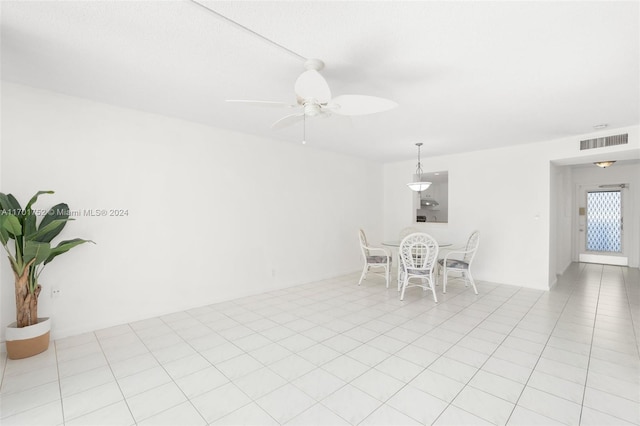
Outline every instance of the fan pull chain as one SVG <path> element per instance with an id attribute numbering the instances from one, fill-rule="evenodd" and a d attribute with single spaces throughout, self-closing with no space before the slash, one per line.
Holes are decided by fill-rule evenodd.
<path id="1" fill-rule="evenodd" d="M 303 145 L 306 144 L 306 112 L 303 116 L 303 138 L 302 143 Z"/>

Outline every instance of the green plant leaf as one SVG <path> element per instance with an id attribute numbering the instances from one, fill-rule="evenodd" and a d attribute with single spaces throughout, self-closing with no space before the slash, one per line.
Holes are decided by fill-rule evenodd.
<path id="1" fill-rule="evenodd" d="M 23 232 L 25 236 L 28 236 L 35 233 L 37 230 L 36 220 L 36 216 L 35 215 L 30 213 L 25 216 L 24 223 L 24 228 Z"/>
<path id="2" fill-rule="evenodd" d="M 15 259 L 18 269 L 22 269 L 21 253 L 23 242 L 23 236 L 22 226 L 24 218 L 24 212 L 16 198 L 11 194 L 0 193 L 0 205 L 2 208 L 1 214 L 6 215 L 10 219 L 3 223 L 3 228 L 9 232 L 8 237 L 15 239 Z"/>
<path id="3" fill-rule="evenodd" d="M 25 208 L 26 213 L 27 212 L 31 209 L 32 205 L 36 202 L 39 196 L 43 194 L 52 194 L 55 192 L 53 191 L 38 191 L 30 200 L 27 204 Z"/>
<path id="4" fill-rule="evenodd" d="M 22 235 L 22 228 L 21 224 L 19 220 L 15 215 L 10 214 L 8 215 L 3 215 L 3 221 L 2 225 L 5 230 L 9 233 L 11 237 L 18 236 Z"/>
<path id="5" fill-rule="evenodd" d="M 45 265 L 52 261 L 55 257 L 68 251 L 72 248 L 77 246 L 81 244 L 89 242 L 95 244 L 93 241 L 76 238 L 77 239 L 68 240 L 60 242 L 56 247 L 52 248 L 49 255 L 44 263 Z"/>
<path id="6" fill-rule="evenodd" d="M 39 228 L 36 232 L 26 236 L 26 240 L 30 241 L 46 242 L 49 243 L 56 236 L 65 225 L 69 219 L 57 219 L 50 222 L 43 227 L 41 223 Z"/>
<path id="7" fill-rule="evenodd" d="M 38 230 L 39 236 L 35 240 L 43 242 L 50 242 L 61 232 L 69 218 L 69 206 L 65 203 L 61 203 L 51 207 L 40 223 Z M 47 228 L 53 222 L 62 223 L 62 225 L 49 228 Z M 51 231 L 40 234 L 41 231 L 46 228 Z"/>
<path id="8" fill-rule="evenodd" d="M 25 244 L 23 256 L 24 263 L 26 264 L 33 259 L 36 259 L 33 265 L 33 267 L 45 261 L 49 256 L 51 252 L 51 248 L 49 242 L 27 241 L 25 243 Z"/>
<path id="9" fill-rule="evenodd" d="M 10 238 L 9 233 L 5 227 L 5 221 L 7 220 L 8 216 L 3 214 L 0 214 L 0 241 L 4 247 L 5 246 L 6 246 Z"/>
<path id="10" fill-rule="evenodd" d="M 0 193 L 0 209 L 3 210 L 10 210 L 11 208 L 10 204 L 9 203 L 7 195 L 3 193 Z"/>
<path id="11" fill-rule="evenodd" d="M 0 206 L 3 210 L 7 210 L 11 214 L 17 213 L 22 210 L 20 205 L 12 194 L 8 194 L 0 193 Z"/>
<path id="12" fill-rule="evenodd" d="M 2 200 L 3 208 L 8 209 L 12 209 L 21 210 L 21 207 L 19 203 L 15 197 L 11 194 L 6 194 L 0 193 L 0 199 Z"/>

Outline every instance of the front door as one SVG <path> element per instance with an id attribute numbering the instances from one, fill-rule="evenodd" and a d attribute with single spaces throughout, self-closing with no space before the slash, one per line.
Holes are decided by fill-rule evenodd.
<path id="1" fill-rule="evenodd" d="M 622 265 L 628 265 L 628 257 L 626 251 L 624 224 L 626 185 L 586 185 L 578 188 L 578 238 L 577 245 L 580 262 Z"/>

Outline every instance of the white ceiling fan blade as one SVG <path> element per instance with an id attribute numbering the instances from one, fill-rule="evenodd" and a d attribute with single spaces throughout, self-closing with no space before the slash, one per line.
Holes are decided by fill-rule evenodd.
<path id="1" fill-rule="evenodd" d="M 341 95 L 331 100 L 331 102 L 327 106 L 332 112 L 336 114 L 353 116 L 358 115 L 366 115 L 386 111 L 394 108 L 398 106 L 396 102 L 383 98 L 361 95 Z"/>
<path id="2" fill-rule="evenodd" d="M 226 102 L 237 103 L 251 104 L 252 105 L 266 107 L 282 107 L 291 108 L 297 106 L 277 101 L 272 101 L 250 100 L 226 100 Z"/>
<path id="3" fill-rule="evenodd" d="M 274 129 L 281 129 L 285 127 L 289 126 L 303 120 L 304 113 L 297 113 L 295 114 L 291 114 L 284 117 L 273 123 L 271 127 Z"/>
<path id="4" fill-rule="evenodd" d="M 327 103 L 331 98 L 331 94 L 330 89 L 326 81 L 316 70 L 311 69 L 302 73 L 297 79 L 294 86 L 295 92 L 299 99 L 305 100 L 310 99 L 314 99 L 320 103 Z"/>

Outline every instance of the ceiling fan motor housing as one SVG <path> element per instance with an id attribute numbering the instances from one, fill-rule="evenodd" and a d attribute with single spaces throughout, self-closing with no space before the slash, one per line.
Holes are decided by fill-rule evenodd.
<path id="1" fill-rule="evenodd" d="M 314 100 L 310 101 L 312 102 L 310 102 L 305 101 L 304 105 L 303 103 L 304 109 L 304 114 L 311 117 L 314 116 L 319 115 L 321 112 L 321 108 L 319 104 Z"/>

